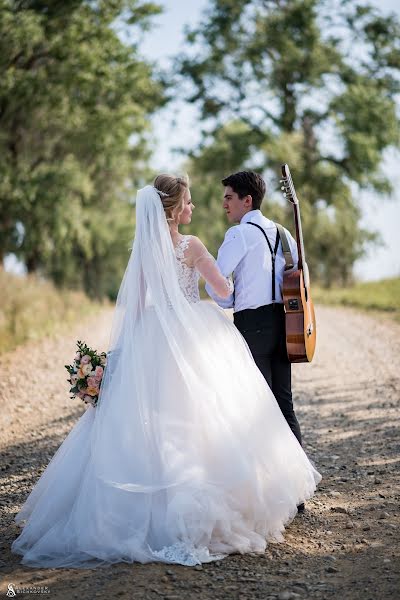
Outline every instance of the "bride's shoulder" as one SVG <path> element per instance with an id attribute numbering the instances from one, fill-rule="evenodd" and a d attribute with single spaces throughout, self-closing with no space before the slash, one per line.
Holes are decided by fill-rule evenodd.
<path id="1" fill-rule="evenodd" d="M 193 248 L 205 248 L 205 246 L 199 237 L 192 235 L 188 235 L 187 237 L 189 241 L 189 246 Z"/>
<path id="2" fill-rule="evenodd" d="M 194 264 L 201 257 L 208 254 L 208 250 L 202 241 L 197 236 L 191 235 L 187 237 L 189 238 L 189 242 L 187 247 L 187 251 L 186 255 L 189 263 Z"/>

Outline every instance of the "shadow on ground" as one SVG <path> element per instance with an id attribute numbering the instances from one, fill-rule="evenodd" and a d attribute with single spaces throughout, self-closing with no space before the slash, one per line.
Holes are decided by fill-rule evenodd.
<path id="1" fill-rule="evenodd" d="M 1 453 L 1 536 L 0 593 L 6 593 L 9 583 L 15 587 L 47 586 L 51 598 L 84 598 L 124 596 L 140 600 L 232 600 L 316 598 L 326 600 L 336 598 L 356 600 L 393 600 L 400 588 L 399 572 L 398 511 L 400 475 L 399 460 L 397 389 L 394 381 L 384 386 L 369 386 L 367 381 L 351 385 L 322 385 L 310 396 L 305 389 L 297 389 L 298 419 L 302 422 L 306 450 L 323 476 L 318 492 L 308 504 L 306 513 L 298 517 L 287 527 L 284 544 L 270 544 L 263 555 L 232 555 L 221 561 L 192 568 L 175 565 L 151 564 L 117 564 L 92 570 L 66 569 L 33 569 L 19 565 L 20 557 L 10 553 L 10 544 L 20 531 L 13 518 L 64 437 L 51 431 L 69 430 L 83 411 L 77 410 L 63 418 L 53 420 L 47 429 L 50 433 L 22 443 L 8 446 Z"/>

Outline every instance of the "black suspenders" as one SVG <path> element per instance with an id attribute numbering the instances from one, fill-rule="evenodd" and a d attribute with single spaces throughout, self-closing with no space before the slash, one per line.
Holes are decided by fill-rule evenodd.
<path id="1" fill-rule="evenodd" d="M 279 244 L 279 241 L 281 241 L 285 262 L 285 271 L 294 267 L 294 263 L 287 237 L 284 229 L 281 225 L 276 223 L 277 231 L 275 245 L 273 249 L 267 236 L 263 228 L 254 222 L 249 221 L 247 224 L 257 227 L 263 234 L 267 242 L 271 254 L 272 270 L 272 303 L 275 304 L 276 295 L 275 290 L 276 283 L 275 280 L 275 259 Z M 233 295 L 233 302 L 235 305 L 235 289 Z"/>
<path id="2" fill-rule="evenodd" d="M 277 229 L 275 245 L 273 249 L 267 236 L 263 228 L 257 224 L 249 221 L 248 224 L 257 227 L 263 234 L 266 240 L 271 254 L 272 270 L 272 303 L 275 304 L 275 260 L 280 238 L 278 229 Z"/>

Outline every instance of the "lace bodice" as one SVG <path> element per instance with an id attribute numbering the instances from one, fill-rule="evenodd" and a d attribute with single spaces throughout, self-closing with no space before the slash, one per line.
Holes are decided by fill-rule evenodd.
<path id="1" fill-rule="evenodd" d="M 180 287 L 187 300 L 192 303 L 198 302 L 200 301 L 199 288 L 198 281 L 199 283 L 200 274 L 196 268 L 187 265 L 185 261 L 185 251 L 188 247 L 191 235 L 185 235 L 178 243 L 175 247 L 175 252 L 178 271 L 178 279 Z"/>

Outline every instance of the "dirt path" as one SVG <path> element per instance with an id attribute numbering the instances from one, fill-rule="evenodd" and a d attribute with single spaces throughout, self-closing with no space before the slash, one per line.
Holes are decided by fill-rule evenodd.
<path id="1" fill-rule="evenodd" d="M 308 504 L 306 513 L 296 518 L 287 529 L 284 543 L 269 545 L 265 555 L 233 555 L 220 562 L 193 568 L 155 564 L 119 564 L 99 570 L 35 569 L 20 566 L 18 556 L 11 554 L 10 544 L 20 531 L 12 519 L 51 457 L 84 410 L 84 406 L 68 398 L 63 364 L 70 363 L 76 339 L 82 339 L 101 350 L 107 346 L 111 317 L 110 311 L 73 330 L 68 338 L 57 338 L 28 345 L 0 358 L 0 421 L 1 483 L 0 596 L 4 597 L 10 583 L 14 588 L 48 586 L 48 597 L 64 599 L 124 597 L 145 600 L 284 600 L 307 599 L 392 600 L 400 597 L 400 554 L 399 533 L 400 468 L 398 432 L 400 379 L 397 362 L 400 355 L 400 325 L 343 309 L 319 307 L 318 312 L 318 350 L 313 364 L 294 366 L 295 401 L 307 452 L 324 477 L 317 494 Z"/>

